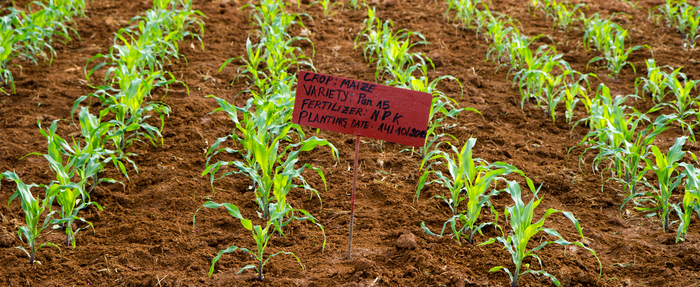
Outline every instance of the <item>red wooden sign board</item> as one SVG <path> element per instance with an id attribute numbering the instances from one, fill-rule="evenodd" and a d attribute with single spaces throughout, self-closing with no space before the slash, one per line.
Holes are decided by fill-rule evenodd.
<path id="1" fill-rule="evenodd" d="M 432 97 L 429 93 L 420 92 L 350 79 L 303 71 L 299 75 L 293 118 L 293 123 L 331 131 L 385 140 L 407 145 L 420 147 L 424 146 Z"/>

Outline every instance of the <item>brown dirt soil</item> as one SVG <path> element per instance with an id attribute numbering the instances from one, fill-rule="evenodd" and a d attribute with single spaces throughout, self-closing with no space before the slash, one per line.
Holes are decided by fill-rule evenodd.
<path id="1" fill-rule="evenodd" d="M 229 86 L 240 61 L 217 73 L 219 66 L 228 58 L 243 55 L 245 42 L 251 31 L 246 11 L 238 12 L 245 0 L 207 0 L 194 3 L 206 16 L 205 52 L 190 39 L 180 45 L 188 61 L 175 62 L 166 68 L 189 86 L 191 93 L 188 97 L 183 86 L 173 86 L 163 101 L 173 109 L 164 129 L 164 146 L 132 145 L 140 172 L 130 171 L 130 182 L 110 166 L 104 173 L 125 183 L 100 185 L 91 196 L 106 209 L 89 208 L 81 213 L 96 228 L 78 233 L 76 249 L 45 247 L 36 252 L 41 264 L 29 265 L 26 254 L 12 247 L 25 245 L 17 238 L 17 229 L 25 221 L 18 202 L 0 205 L 1 286 L 79 286 L 238 286 L 257 285 L 288 286 L 508 286 L 510 281 L 504 272 L 487 272 L 497 264 L 513 268 L 509 254 L 498 244 L 475 246 L 425 234 L 419 224 L 424 221 L 434 231 L 448 218 L 448 207 L 429 197 L 445 191 L 437 185 L 424 189 L 418 202 L 413 203 L 421 158 L 401 150 L 406 147 L 364 138 L 361 143 L 353 260 L 346 260 L 354 136 L 321 131 L 318 136 L 329 139 L 341 152 L 337 164 L 324 148 L 302 155 L 301 162 L 323 167 L 329 186 L 325 192 L 319 177 L 308 171 L 304 176 L 321 192 L 323 207 L 303 191 L 293 191 L 291 203 L 312 213 L 324 226 L 328 242 L 324 252 L 320 247 L 322 233 L 310 223 L 294 223 L 283 238 L 273 238 L 267 254 L 282 250 L 294 252 L 306 269 L 302 270 L 291 256 L 280 255 L 269 262 L 264 283 L 255 283 L 253 271 L 235 272 L 252 261 L 249 255 L 240 252 L 224 255 L 216 266 L 214 277 L 206 277 L 213 256 L 227 246 L 255 247 L 249 232 L 221 209 L 199 211 L 194 229 L 191 216 L 207 200 L 237 204 L 248 218 L 254 217 L 254 196 L 245 177 L 231 176 L 214 183 L 214 193 L 207 179 L 200 176 L 206 162 L 205 151 L 217 138 L 228 135 L 235 126 L 224 114 L 209 114 L 218 106 L 207 94 L 231 100 L 247 85 L 241 80 Z M 555 124 L 540 109 L 527 105 L 521 110 L 519 91 L 507 80 L 507 67 L 494 72 L 498 66 L 484 60 L 489 43 L 443 18 L 447 5 L 441 0 L 373 0 L 381 19 L 392 19 L 397 27 L 422 32 L 431 44 L 414 48 L 432 57 L 438 64 L 429 76 L 453 75 L 465 86 L 463 98 L 455 82 L 442 82 L 439 87 L 463 106 L 477 108 L 484 117 L 466 111 L 459 116 L 456 127 L 447 131 L 464 143 L 470 136 L 478 139 L 474 155 L 490 162 L 503 161 L 520 168 L 542 188 L 543 201 L 536 212 L 537 219 L 550 207 L 572 212 L 582 224 L 587 246 L 596 251 L 604 267 L 599 280 L 597 260 L 583 249 L 550 245 L 539 251 L 543 267 L 528 258 L 531 267 L 553 273 L 565 286 L 696 286 L 700 280 L 700 222 L 695 215 L 685 243 L 674 243 L 675 231 L 661 232 L 659 217 L 650 218 L 628 206 L 620 213 L 620 186 L 610 183 L 601 191 L 601 177 L 590 172 L 592 153 L 578 169 L 579 147 L 566 154 L 588 131 L 581 125 L 570 131 L 560 108 Z M 82 40 L 57 45 L 54 65 L 15 62 L 17 94 L 0 96 L 0 171 L 15 170 L 25 182 L 46 183 L 53 179 L 45 160 L 37 156 L 21 157 L 31 152 L 44 152 L 47 145 L 37 126 L 37 119 L 46 128 L 54 119 L 69 119 L 74 100 L 91 92 L 82 69 L 90 57 L 109 50 L 115 32 L 153 4 L 149 1 L 88 1 L 88 18 L 78 19 L 74 25 Z M 307 12 L 315 21 L 304 20 L 315 48 L 314 64 L 318 72 L 374 82 L 374 68 L 352 44 L 367 13 L 335 6 L 333 17 L 325 18 L 319 6 L 307 7 L 308 0 L 300 8 L 289 4 L 289 10 Z M 632 44 L 649 44 L 659 65 L 683 66 L 690 79 L 700 79 L 700 53 L 681 49 L 681 37 L 671 29 L 647 21 L 647 9 L 664 1 L 640 1 L 637 11 L 620 1 L 590 0 L 587 14 L 625 12 L 634 18 L 619 18 L 623 27 L 630 27 Z M 584 65 L 596 55 L 584 51 L 581 41 L 582 32 L 551 29 L 551 20 L 527 12 L 526 1 L 494 0 L 490 7 L 519 20 L 526 35 L 550 34 L 553 43 L 577 71 L 595 72 Z M 638 74 L 626 67 L 618 83 L 607 77 L 604 68 L 596 72 L 614 94 L 634 94 L 634 78 L 646 74 L 644 60 L 652 55 L 648 50 L 640 50 L 631 57 Z M 560 214 L 549 217 L 545 226 L 558 229 L 567 240 L 578 240 L 574 226 Z M 682 132 L 676 126 L 659 136 L 655 143 L 666 150 Z M 523 275 L 520 286 L 552 285 L 548 278 Z M 62 231 L 47 229 L 38 242 L 63 242 Z M 78 131 L 68 120 L 59 123 L 59 134 L 68 139 Z M 506 193 L 491 199 L 499 212 L 513 203 Z M 0 204 L 8 201 L 15 185 L 4 181 L 0 191 Z M 474 237 L 477 244 L 499 234 L 491 228 L 486 228 L 484 236 Z M 648 100 L 628 103 L 642 110 L 652 107 Z M 697 154 L 699 148 L 688 143 L 684 148 Z M 481 220 L 493 220 L 493 215 L 486 211 Z M 531 247 L 548 238 L 538 235 Z M 234 103 L 242 104 L 247 95 L 241 94 Z M 677 192 L 671 200 L 677 203 L 682 196 Z M 298 35 L 301 28 L 295 27 L 289 34 Z M 585 113 L 580 106 L 576 115 Z"/>

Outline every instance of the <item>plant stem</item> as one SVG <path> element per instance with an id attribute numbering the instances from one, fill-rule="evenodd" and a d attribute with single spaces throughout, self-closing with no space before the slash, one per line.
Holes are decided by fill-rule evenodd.
<path id="1" fill-rule="evenodd" d="M 258 281 L 262 282 L 263 280 L 263 265 L 264 267 L 263 261 L 261 256 L 261 260 L 259 260 L 259 270 Z"/>
<path id="2" fill-rule="evenodd" d="M 668 230 L 669 226 L 669 213 L 671 212 L 666 212 L 665 216 L 664 217 L 664 232 L 666 232 Z"/>
<path id="3" fill-rule="evenodd" d="M 265 219 L 269 219 L 269 205 L 268 198 L 263 197 L 263 218 Z"/>
<path id="4" fill-rule="evenodd" d="M 630 184 L 630 170 L 626 165 L 625 168 L 625 181 L 627 184 L 630 190 L 631 194 L 633 194 L 634 185 L 632 184 Z"/>
<path id="5" fill-rule="evenodd" d="M 514 278 L 513 283 L 512 281 L 511 287 L 517 287 L 517 283 L 519 278 L 519 276 L 520 264 L 516 265 L 516 269 L 514 275 L 513 273 Z"/>
<path id="6" fill-rule="evenodd" d="M 93 183 L 89 192 L 88 193 L 88 194 L 92 193 L 92 192 L 96 186 L 97 184 L 97 174 L 92 175 Z"/>
<path id="7" fill-rule="evenodd" d="M 70 233 L 68 231 L 68 227 L 69 229 L 68 223 L 63 223 L 62 222 L 61 227 L 63 227 L 63 231 L 66 232 L 66 247 L 70 247 Z"/>
<path id="8" fill-rule="evenodd" d="M 30 248 L 31 248 L 30 260 L 30 264 L 33 265 L 35 257 L 35 246 L 32 244 Z"/>

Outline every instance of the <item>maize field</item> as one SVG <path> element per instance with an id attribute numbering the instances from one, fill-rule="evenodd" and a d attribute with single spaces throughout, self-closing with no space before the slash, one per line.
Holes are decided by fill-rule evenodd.
<path id="1" fill-rule="evenodd" d="M 700 2 L 681 0 L 337 0 L 148 0 L 144 1 L 18 0 L 0 2 L 0 266 L 0 286 L 700 286 L 700 115 Z M 370 138 L 361 138 L 351 257 L 347 258 L 355 136 L 301 126 L 291 122 L 299 72 L 308 71 L 429 93 L 433 98 L 424 146 L 416 148 Z"/>

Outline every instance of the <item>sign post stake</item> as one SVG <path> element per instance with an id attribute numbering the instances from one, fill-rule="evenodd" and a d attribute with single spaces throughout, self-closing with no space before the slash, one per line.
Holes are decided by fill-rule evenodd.
<path id="1" fill-rule="evenodd" d="M 348 259 L 351 259 L 352 240 L 353 236 L 354 215 L 355 203 L 355 199 L 356 185 L 358 165 L 359 149 L 360 137 L 361 136 L 357 135 L 355 141 L 355 150 L 354 167 L 353 182 L 351 200 L 350 222 L 349 233 Z"/>

